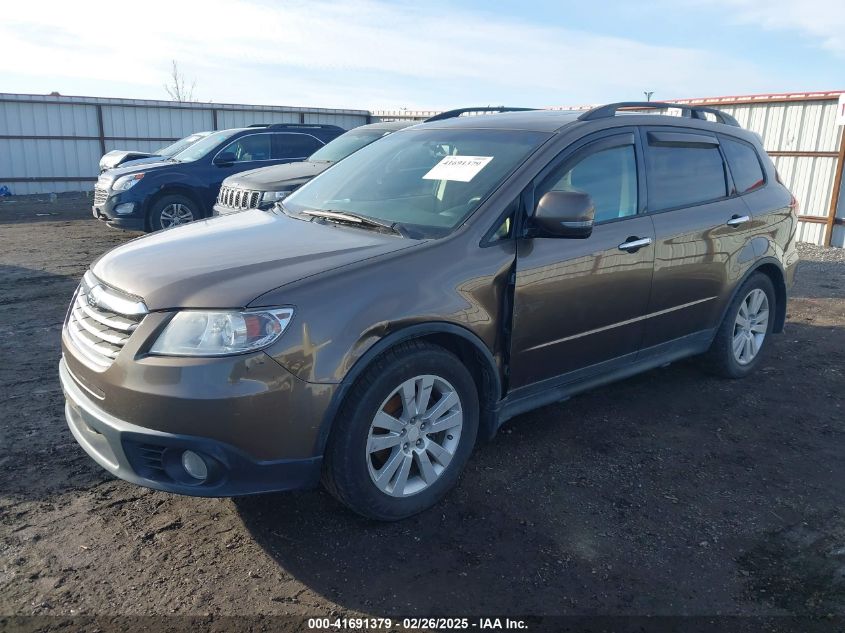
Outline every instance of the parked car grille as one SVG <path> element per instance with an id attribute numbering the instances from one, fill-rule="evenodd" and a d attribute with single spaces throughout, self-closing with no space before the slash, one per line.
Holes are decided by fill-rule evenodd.
<path id="1" fill-rule="evenodd" d="M 102 285 L 89 271 L 82 280 L 67 316 L 66 330 L 70 339 L 84 358 L 97 367 L 103 369 L 109 367 L 140 323 L 147 311 L 143 303 L 137 299 Z"/>
<path id="2" fill-rule="evenodd" d="M 258 191 L 252 191 L 234 187 L 223 186 L 220 190 L 217 202 L 222 206 L 230 208 L 244 210 L 258 207 L 261 198 L 262 192 Z"/>
<path id="3" fill-rule="evenodd" d="M 95 185 L 94 192 L 94 205 L 99 206 L 105 203 L 108 198 L 108 190 Z"/>

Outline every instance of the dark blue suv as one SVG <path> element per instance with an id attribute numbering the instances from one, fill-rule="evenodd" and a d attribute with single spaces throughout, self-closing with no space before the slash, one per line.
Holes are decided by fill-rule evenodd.
<path id="1" fill-rule="evenodd" d="M 214 132 L 172 157 L 162 161 L 106 171 L 99 178 L 94 190 L 93 216 L 117 228 L 152 231 L 177 225 L 210 216 L 222 181 L 232 174 L 270 165 L 301 161 L 345 131 L 338 126 L 314 124 L 271 124 Z"/>

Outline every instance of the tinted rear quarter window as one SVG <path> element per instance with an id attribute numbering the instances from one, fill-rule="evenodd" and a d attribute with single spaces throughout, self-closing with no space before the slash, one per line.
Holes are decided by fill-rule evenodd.
<path id="1" fill-rule="evenodd" d="M 646 161 L 649 205 L 650 211 L 655 211 L 684 206 L 692 206 L 725 197 L 727 193 L 725 170 L 720 151 L 717 145 L 700 144 L 695 142 L 695 135 L 690 135 L 691 142 L 687 143 L 681 141 L 663 142 L 655 139 L 650 132 L 646 155 Z M 672 137 L 681 138 L 685 135 L 672 133 Z"/>
<path id="2" fill-rule="evenodd" d="M 722 137 L 721 145 L 728 161 L 736 192 L 740 194 L 748 192 L 758 188 L 764 184 L 765 180 L 763 171 L 758 154 L 752 146 L 746 143 Z"/>

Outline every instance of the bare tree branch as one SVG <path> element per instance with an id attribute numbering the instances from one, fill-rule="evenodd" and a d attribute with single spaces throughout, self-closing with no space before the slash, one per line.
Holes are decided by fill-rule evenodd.
<path id="1" fill-rule="evenodd" d="M 188 87 L 185 76 L 180 73 L 176 60 L 172 60 L 172 66 L 170 78 L 168 83 L 164 84 L 164 87 L 171 99 L 177 102 L 191 102 L 195 101 L 194 96 L 194 91 L 196 83 L 194 79 Z"/>

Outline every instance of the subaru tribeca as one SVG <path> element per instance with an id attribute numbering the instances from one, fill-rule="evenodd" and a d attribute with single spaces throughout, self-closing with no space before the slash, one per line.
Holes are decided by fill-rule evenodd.
<path id="1" fill-rule="evenodd" d="M 112 474 L 143 486 L 189 495 L 228 496 L 324 485 L 347 506 L 367 517 L 393 521 L 432 506 L 454 486 L 477 441 L 491 437 L 503 422 L 530 409 L 695 354 L 720 376 L 743 378 L 759 365 L 773 333 L 784 328 L 786 297 L 796 267 L 796 202 L 780 180 L 758 137 L 719 111 L 682 106 L 684 117 L 643 114 L 641 110 L 679 105 L 628 103 L 600 107 L 583 113 L 540 111 L 453 118 L 400 130 L 339 162 L 267 212 L 255 210 L 207 220 L 138 239 L 104 254 L 86 273 L 74 297 L 63 331 L 60 370 L 70 430 L 89 455 Z"/>

